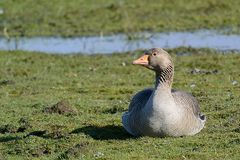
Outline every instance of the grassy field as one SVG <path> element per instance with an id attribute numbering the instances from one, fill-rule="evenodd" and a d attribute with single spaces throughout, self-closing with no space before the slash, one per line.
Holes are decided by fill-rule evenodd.
<path id="1" fill-rule="evenodd" d="M 240 141 L 240 74 L 239 70 L 240 52 L 233 52 L 226 54 L 208 49 L 177 48 L 169 51 L 175 60 L 175 75 L 173 87 L 192 93 L 199 101 L 203 112 L 207 117 L 206 127 L 196 136 L 175 138 L 170 137 L 162 138 L 140 137 L 136 138 L 129 135 L 123 128 L 121 122 L 121 115 L 127 108 L 132 96 L 138 91 L 153 85 L 154 73 L 142 67 L 131 65 L 132 60 L 138 57 L 142 52 L 116 54 L 108 55 L 51 55 L 40 53 L 17 51 L 0 51 L 0 159 L 92 159 L 191 159 L 239 159 Z M 118 33 L 130 33 L 142 31 L 180 31 L 200 29 L 224 29 L 231 33 L 240 33 L 239 23 L 240 1 L 234 0 L 225 1 L 221 0 L 207 0 L 203 1 L 185 0 L 172 1 L 168 0 L 153 0 L 149 1 L 125 0 L 118 1 L 110 0 L 41 0 L 37 1 L 31 0 L 2 0 L 0 4 L 0 36 L 10 37 L 21 36 L 73 36 L 104 35 Z"/>
<path id="2" fill-rule="evenodd" d="M 109 55 L 95 55 L 91 56 L 77 55 L 60 56 L 26 52 L 0 52 L 0 152 L 0 159 L 47 159 L 239 159 L 240 141 L 240 112 L 239 108 L 240 90 L 240 74 L 239 70 L 240 54 L 222 54 L 206 49 L 196 50 L 192 49 L 181 48 L 168 51 L 174 56 L 175 66 L 175 75 L 173 87 L 192 93 L 199 100 L 202 110 L 207 116 L 207 125 L 199 134 L 190 137 L 172 138 L 159 138 L 143 137 L 135 138 L 128 135 L 121 125 L 121 113 L 126 110 L 133 94 L 142 89 L 153 85 L 154 76 L 152 72 L 142 67 L 132 66 L 131 61 L 139 56 L 141 52 Z M 66 112 L 50 113 L 48 108 L 62 100 L 66 101 L 64 106 Z M 70 107 L 74 108 L 72 112 Z"/>
<path id="3" fill-rule="evenodd" d="M 239 25 L 240 21 L 239 15 L 240 13 L 240 1 L 236 0 L 230 0 L 226 1 L 222 0 L 203 0 L 205 1 L 185 0 L 172 1 L 166 0 L 146 0 L 142 1 L 134 0 L 123 0 L 119 1 L 111 0 L 73 0 L 69 1 L 65 0 L 41 0 L 37 1 L 33 0 L 4 0 L 0 2 L 0 8 L 1 12 L 0 17 L 0 35 L 11 36 L 55 36 L 59 35 L 66 36 L 91 35 L 102 35 L 121 32 L 129 33 L 139 31 L 169 31 L 190 30 L 207 28 L 208 29 L 226 29 L 233 33 L 239 33 L 240 31 Z"/>

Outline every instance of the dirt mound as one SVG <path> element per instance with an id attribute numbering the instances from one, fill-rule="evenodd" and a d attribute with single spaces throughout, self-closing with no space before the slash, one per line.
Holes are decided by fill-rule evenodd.
<path id="1" fill-rule="evenodd" d="M 67 101 L 63 100 L 59 102 L 58 103 L 53 105 L 50 107 L 46 107 L 43 111 L 43 112 L 53 114 L 51 113 L 55 113 L 65 115 L 77 115 L 77 113 L 78 113 L 76 108 L 71 106 L 70 105 Z"/>

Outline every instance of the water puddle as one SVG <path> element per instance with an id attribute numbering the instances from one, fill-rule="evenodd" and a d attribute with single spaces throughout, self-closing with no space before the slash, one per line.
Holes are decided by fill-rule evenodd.
<path id="1" fill-rule="evenodd" d="M 134 40 L 129 40 L 128 36 L 123 34 L 119 34 L 111 36 L 87 37 L 61 38 L 63 37 L 39 37 L 11 39 L 0 38 L 0 50 L 15 50 L 36 51 L 49 53 L 62 54 L 78 53 L 89 54 L 109 54 L 118 52 L 122 52 L 133 51 L 137 49 L 146 49 L 155 47 L 168 48 L 184 47 L 203 48 L 211 48 L 219 50 L 240 50 L 240 35 L 225 35 L 220 33 L 216 31 L 208 30 L 201 30 L 193 32 L 180 32 L 158 33 L 141 33 L 136 36 Z"/>

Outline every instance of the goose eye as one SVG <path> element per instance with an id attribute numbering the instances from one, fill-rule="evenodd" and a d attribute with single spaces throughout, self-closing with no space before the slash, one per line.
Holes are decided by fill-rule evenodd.
<path id="1" fill-rule="evenodd" d="M 154 56 L 156 56 L 156 53 L 151 54 Z"/>

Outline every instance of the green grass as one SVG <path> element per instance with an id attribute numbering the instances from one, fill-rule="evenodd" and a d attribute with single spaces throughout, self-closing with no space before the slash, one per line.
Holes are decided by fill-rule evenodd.
<path id="1" fill-rule="evenodd" d="M 6 133 L 0 133 L 0 158 L 13 159 L 93 159 L 239 159 L 240 141 L 240 120 L 239 104 L 240 94 L 240 75 L 239 70 L 240 54 L 222 54 L 206 49 L 197 50 L 180 48 L 168 51 L 174 56 L 175 66 L 175 75 L 173 87 L 192 93 L 200 102 L 202 111 L 207 115 L 206 127 L 199 134 L 189 137 L 174 138 L 170 137 L 164 138 L 157 138 L 145 137 L 135 138 L 128 135 L 121 125 L 121 116 L 123 111 L 127 109 L 130 100 L 133 94 L 142 89 L 153 85 L 154 74 L 145 68 L 131 65 L 131 61 L 140 55 L 139 50 L 136 54 L 128 53 L 122 54 L 86 56 L 82 55 L 73 55 L 63 56 L 26 52 L 0 52 L 0 128 L 9 125 L 12 130 Z M 44 114 L 43 109 L 62 100 L 66 100 L 78 110 L 78 115 Z M 217 74 L 190 74 L 194 68 L 211 71 L 217 70 Z M 29 125 L 24 132 L 13 131 L 22 125 Z M 193 55 L 177 56 L 176 53 L 191 53 Z M 232 81 L 239 82 L 233 85 Z M 34 131 L 43 131 L 38 134 Z M 189 87 L 195 83 L 195 87 Z"/>
<path id="2" fill-rule="evenodd" d="M 64 0 L 38 0 L 40 1 L 30 0 L 19 1 L 13 0 L 4 0 L 0 2 L 0 7 L 4 13 L 0 15 L 0 35 L 19 36 L 55 36 L 59 35 L 66 36 L 93 35 L 103 35 L 122 32 L 129 33 L 141 31 L 176 31 L 202 29 L 227 29 L 232 33 L 240 33 L 239 26 L 240 21 L 239 17 L 240 11 L 240 1 L 236 0 L 230 0 L 226 1 L 222 0 L 206 0 L 202 1 L 188 0 L 181 0 L 175 1 L 163 0 L 159 1 L 155 0 L 145 0 L 141 1 L 135 0 L 123 0 L 119 1 L 111 0 L 70 0 L 72 1 Z"/>

